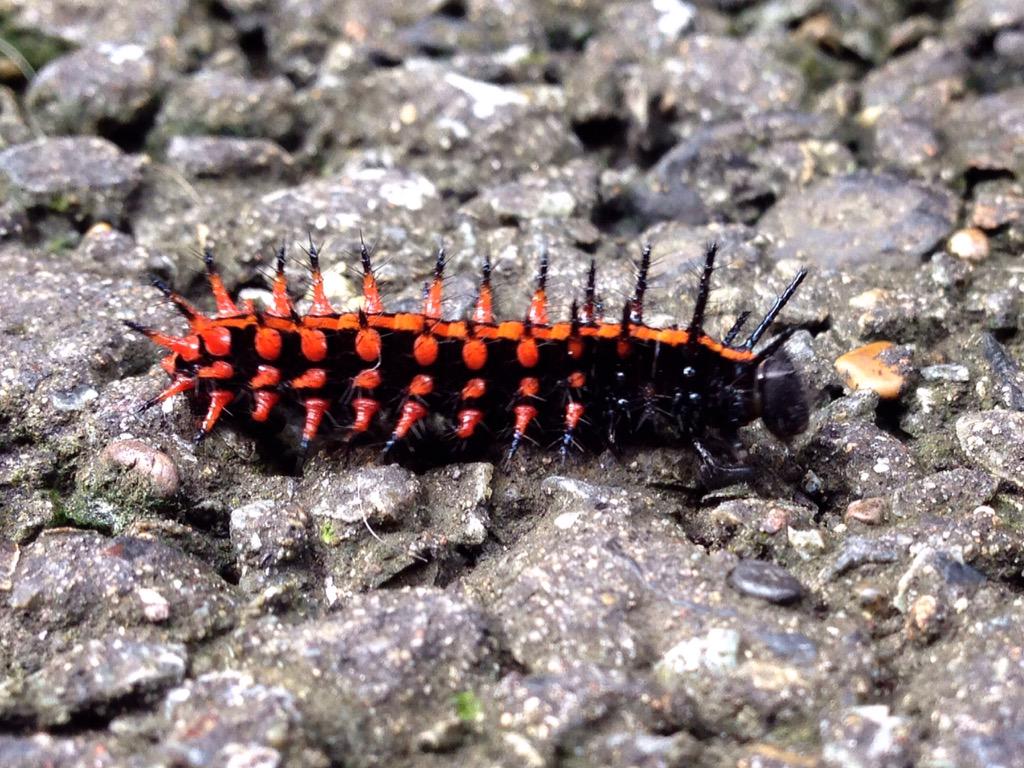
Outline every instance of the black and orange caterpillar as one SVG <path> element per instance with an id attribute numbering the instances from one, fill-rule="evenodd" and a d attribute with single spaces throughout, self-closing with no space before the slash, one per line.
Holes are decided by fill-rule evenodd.
<path id="1" fill-rule="evenodd" d="M 569 321 L 551 323 L 546 306 L 547 255 L 541 255 L 535 290 L 524 320 L 498 322 L 493 315 L 490 264 L 485 260 L 475 305 L 466 319 L 448 320 L 441 316 L 445 255 L 440 249 L 420 313 L 393 313 L 385 311 L 367 247 L 361 248 L 363 307 L 355 312 L 337 313 L 325 296 L 317 246 L 309 242 L 313 302 L 304 316 L 297 312 L 287 292 L 284 248 L 278 254 L 270 308 L 258 311 L 247 301 L 240 308 L 230 296 L 207 249 L 205 262 L 217 312 L 208 317 L 158 280 L 153 282 L 189 321 L 190 333 L 178 337 L 128 322 L 129 326 L 171 352 L 161 361 L 172 383 L 143 408 L 187 392 L 202 417 L 196 440 L 204 438 L 226 412 L 263 425 L 298 408 L 302 414 L 301 448 L 303 457 L 328 415 L 345 426 L 345 442 L 380 439 L 389 454 L 422 434 L 443 432 L 454 455 L 488 454 L 497 434 L 508 432 L 506 460 L 514 456 L 525 440 L 536 442 L 547 436 L 565 456 L 574 445 L 615 447 L 647 437 L 691 445 L 700 457 L 704 479 L 723 483 L 745 478 L 750 470 L 736 460 L 738 429 L 759 417 L 771 433 L 785 441 L 806 429 L 810 411 L 800 375 L 781 347 L 793 329 L 780 333 L 759 350 L 754 349 L 807 274 L 800 271 L 745 340 L 734 343 L 750 313 L 744 312 L 720 342 L 703 331 L 717 246 L 709 243 L 689 327 L 654 328 L 644 323 L 643 312 L 652 249 L 643 247 L 634 294 L 624 305 L 619 323 L 600 319 L 593 261 L 582 304 L 572 303 Z"/>

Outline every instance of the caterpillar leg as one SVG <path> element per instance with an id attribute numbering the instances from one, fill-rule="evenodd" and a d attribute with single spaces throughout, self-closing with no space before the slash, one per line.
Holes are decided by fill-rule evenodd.
<path id="1" fill-rule="evenodd" d="M 698 477 L 701 486 L 707 490 L 713 490 L 731 485 L 752 481 L 754 474 L 753 469 L 747 465 L 729 460 L 725 460 L 714 454 L 699 440 L 693 440 L 693 447 L 699 458 L 700 462 Z"/>

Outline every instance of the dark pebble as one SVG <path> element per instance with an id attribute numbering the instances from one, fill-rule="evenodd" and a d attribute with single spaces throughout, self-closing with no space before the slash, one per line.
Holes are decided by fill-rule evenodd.
<path id="1" fill-rule="evenodd" d="M 785 569 L 773 563 L 757 560 L 741 560 L 730 573 L 727 578 L 729 585 L 738 592 L 744 595 L 761 599 L 771 603 L 782 605 L 794 603 L 802 597 L 804 589 L 800 582 Z"/>

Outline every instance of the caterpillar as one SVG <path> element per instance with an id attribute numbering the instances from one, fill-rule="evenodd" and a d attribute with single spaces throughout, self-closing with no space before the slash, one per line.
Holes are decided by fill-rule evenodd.
<path id="1" fill-rule="evenodd" d="M 440 248 L 420 313 L 386 312 L 368 248 L 361 246 L 363 307 L 353 312 L 336 312 L 325 295 L 319 249 L 309 240 L 312 305 L 301 315 L 288 295 L 284 247 L 278 252 L 269 308 L 256 310 L 250 300 L 237 305 L 227 290 L 209 249 L 203 255 L 216 310 L 208 316 L 158 279 L 153 283 L 188 321 L 189 332 L 178 337 L 126 320 L 127 326 L 168 351 L 161 364 L 172 382 L 141 407 L 148 408 L 178 395 L 188 395 L 201 419 L 195 440 L 203 440 L 227 414 L 258 425 L 287 422 L 287 415 L 298 410 L 301 425 L 300 456 L 304 458 L 328 418 L 342 425 L 344 443 L 381 441 L 385 456 L 407 454 L 431 435 L 448 449 L 429 451 L 439 460 L 492 454 L 497 435 L 507 434 L 503 461 L 510 462 L 525 442 L 550 441 L 565 458 L 573 448 L 612 448 L 649 439 L 691 446 L 700 460 L 701 478 L 713 485 L 747 479 L 751 471 L 738 460 L 738 429 L 760 418 L 769 432 L 786 442 L 807 428 L 810 407 L 800 373 L 782 347 L 795 328 L 778 333 L 760 349 L 755 348 L 808 273 L 800 270 L 744 341 L 735 342 L 752 313 L 744 311 L 720 341 L 703 331 L 718 246 L 708 243 L 689 325 L 657 328 L 644 323 L 644 301 L 651 261 L 651 245 L 643 246 L 634 289 L 617 323 L 599 318 L 596 265 L 592 260 L 582 301 L 572 303 L 568 321 L 550 322 L 546 289 L 549 256 L 542 250 L 532 299 L 522 320 L 497 321 L 494 315 L 490 260 L 485 258 L 475 303 L 466 318 L 445 320 L 441 311 L 446 253 Z"/>

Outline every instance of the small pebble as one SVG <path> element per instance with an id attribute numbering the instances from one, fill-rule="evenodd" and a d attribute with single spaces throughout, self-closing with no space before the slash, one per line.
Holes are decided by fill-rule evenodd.
<path id="1" fill-rule="evenodd" d="M 140 588 L 136 591 L 143 606 L 143 612 L 146 619 L 151 622 L 158 623 L 165 621 L 169 618 L 170 612 L 170 605 L 166 598 L 159 592 L 151 588 Z"/>
<path id="2" fill-rule="evenodd" d="M 99 221 L 92 225 L 86 232 L 86 237 L 89 238 L 102 237 L 114 231 L 110 223 L 103 221 Z"/>
<path id="3" fill-rule="evenodd" d="M 805 560 L 811 559 L 821 554 L 826 548 L 824 539 L 819 531 L 814 529 L 797 529 L 790 526 L 787 530 L 787 539 L 789 543 L 800 557 Z"/>
<path id="4" fill-rule="evenodd" d="M 987 235 L 980 228 L 974 227 L 959 229 L 949 238 L 948 245 L 950 252 L 962 259 L 973 262 L 982 262 L 989 256 L 989 243 Z"/>
<path id="5" fill-rule="evenodd" d="M 730 573 L 727 580 L 730 586 L 741 594 L 761 599 L 774 604 L 784 605 L 798 601 L 804 593 L 804 588 L 798 580 L 782 567 L 770 562 L 755 560 L 741 560 Z"/>
<path id="6" fill-rule="evenodd" d="M 20 547 L 15 542 L 3 539 L 0 539 L 0 591 L 9 591 L 12 587 L 12 578 L 20 558 Z"/>
<path id="7" fill-rule="evenodd" d="M 876 525 L 881 522 L 887 506 L 886 500 L 880 497 L 871 497 L 851 501 L 843 518 L 847 521 L 854 520 L 867 525 Z"/>
<path id="8" fill-rule="evenodd" d="M 941 619 L 938 602 L 935 596 L 929 595 L 921 595 L 914 600 L 909 609 L 907 617 L 907 633 L 910 638 L 925 640 L 935 638 Z"/>
<path id="9" fill-rule="evenodd" d="M 165 453 L 148 445 L 140 440 L 130 439 L 112 441 L 103 451 L 102 458 L 127 469 L 133 473 L 149 481 L 154 493 L 163 497 L 173 496 L 178 490 L 180 483 L 177 469 L 171 457 Z"/>
<path id="10" fill-rule="evenodd" d="M 964 365 L 947 363 L 948 364 L 938 364 L 924 367 L 920 371 L 923 380 L 930 382 L 948 382 L 965 383 L 970 381 L 970 373 L 968 368 Z"/>
<path id="11" fill-rule="evenodd" d="M 834 366 L 850 387 L 854 389 L 868 389 L 874 391 L 883 399 L 898 399 L 907 379 L 899 367 L 883 359 L 883 353 L 895 346 L 890 341 L 877 341 L 855 349 L 841 356 L 835 361 Z"/>

